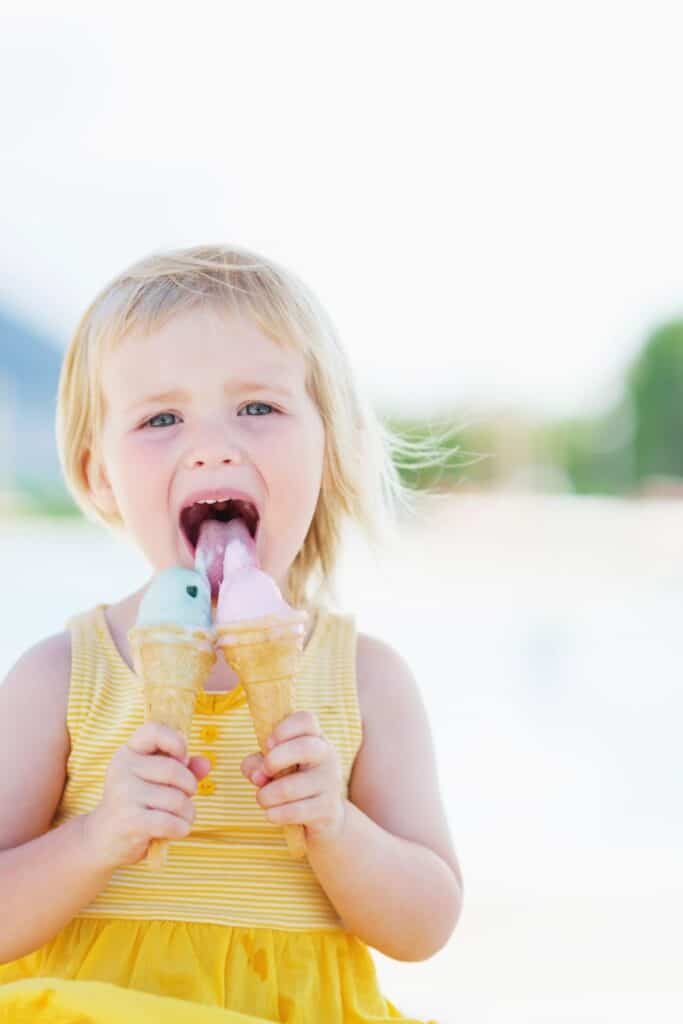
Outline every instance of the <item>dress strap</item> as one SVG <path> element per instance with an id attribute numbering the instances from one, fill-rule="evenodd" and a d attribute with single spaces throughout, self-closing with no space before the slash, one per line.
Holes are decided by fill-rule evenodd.
<path id="1" fill-rule="evenodd" d="M 297 705 L 315 711 L 326 736 L 335 746 L 340 756 L 345 784 L 349 782 L 355 759 L 363 740 L 363 724 L 357 688 L 356 667 L 357 631 L 355 615 L 348 613 L 328 612 L 325 616 L 309 658 L 304 660 L 297 684 Z"/>
<path id="2" fill-rule="evenodd" d="M 97 685 L 98 677 L 98 646 L 94 608 L 70 617 L 64 627 L 69 631 L 71 643 L 71 668 L 67 716 L 67 725 L 71 740 L 71 746 L 73 750 L 91 703 L 91 694 Z"/>

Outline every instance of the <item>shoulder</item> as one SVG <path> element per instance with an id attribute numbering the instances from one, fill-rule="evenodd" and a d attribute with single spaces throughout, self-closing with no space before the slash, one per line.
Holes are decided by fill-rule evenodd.
<path id="1" fill-rule="evenodd" d="M 0 744 L 6 764 L 12 766 L 12 771 L 0 773 L 0 850 L 16 847 L 47 831 L 59 801 L 65 781 L 70 745 L 67 723 L 67 712 L 71 659 L 69 633 L 59 633 L 42 640 L 21 655 L 0 685 Z"/>
<path id="2" fill-rule="evenodd" d="M 69 631 L 66 630 L 44 638 L 23 652 L 12 667 L 7 677 L 6 683 L 17 676 L 27 676 L 27 681 L 34 680 L 40 686 L 39 680 L 47 675 L 55 682 L 59 681 L 63 682 L 63 689 L 67 691 L 71 667 L 71 639 Z"/>
<path id="3" fill-rule="evenodd" d="M 386 701 L 388 692 L 396 694 L 400 691 L 405 696 L 420 701 L 419 690 L 413 673 L 408 663 L 397 650 L 381 639 L 358 631 L 356 646 L 356 678 L 359 704 L 364 724 L 372 718 L 379 707 Z"/>
<path id="4" fill-rule="evenodd" d="M 441 796 L 435 750 L 425 706 L 413 671 L 404 657 L 386 642 L 366 634 L 358 633 L 356 658 L 358 699 L 363 721 L 363 739 L 354 763 L 349 788 L 350 800 L 378 824 L 389 832 L 429 848 L 447 863 L 458 879 L 462 878 Z"/>
<path id="5" fill-rule="evenodd" d="M 15 710 L 23 706 L 28 710 L 40 707 L 40 717 L 46 726 L 58 729 L 63 726 L 63 739 L 68 744 L 66 719 L 71 671 L 71 637 L 67 630 L 49 636 L 39 641 L 20 655 L 0 686 L 3 706 L 9 703 Z"/>
<path id="6" fill-rule="evenodd" d="M 394 729 L 412 726 L 429 732 L 426 710 L 414 672 L 406 659 L 392 645 L 377 637 L 359 631 L 357 635 L 356 656 L 356 679 L 359 707 L 362 719 L 365 739 L 383 724 L 391 722 Z"/>

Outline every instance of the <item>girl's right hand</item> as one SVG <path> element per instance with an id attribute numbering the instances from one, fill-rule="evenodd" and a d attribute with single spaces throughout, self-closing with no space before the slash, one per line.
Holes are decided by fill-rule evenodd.
<path id="1" fill-rule="evenodd" d="M 186 740 L 180 732 L 154 722 L 147 722 L 132 734 L 127 744 L 117 750 L 107 770 L 102 800 L 95 810 L 85 816 L 84 829 L 86 840 L 98 865 L 113 870 L 121 866 L 132 865 L 144 858 L 151 838 L 178 839 L 188 835 L 195 817 L 195 808 L 191 798 L 197 787 L 197 782 L 211 770 L 209 760 L 199 757 L 187 758 Z"/>

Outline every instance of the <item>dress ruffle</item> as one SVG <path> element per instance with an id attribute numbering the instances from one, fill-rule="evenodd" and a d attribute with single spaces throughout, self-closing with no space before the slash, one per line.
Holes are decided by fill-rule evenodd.
<path id="1" fill-rule="evenodd" d="M 255 1024 L 259 1022 L 286 1022 L 290 1024 L 373 1024 L 401 1020 L 409 1024 L 437 1024 L 404 1017 L 379 991 L 374 962 L 366 945 L 346 931 L 296 931 L 168 921 L 76 918 L 45 946 L 30 955 L 0 967 L 0 1022 L 10 1024 L 146 1024 L 190 1022 L 197 1024 Z"/>

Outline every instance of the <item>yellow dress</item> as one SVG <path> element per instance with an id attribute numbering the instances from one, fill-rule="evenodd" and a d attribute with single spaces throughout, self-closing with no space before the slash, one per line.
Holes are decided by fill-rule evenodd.
<path id="1" fill-rule="evenodd" d="M 51 1024 L 181 1024 L 258 1024 L 265 1021 L 292 1024 L 376 1024 L 396 1020 L 411 1021 L 381 994 L 369 947 L 343 928 L 343 924 L 307 861 L 290 858 L 282 829 L 269 821 L 255 798 L 256 789 L 240 772 L 241 759 L 258 749 L 242 685 L 230 691 L 200 694 L 188 748 L 211 759 L 212 769 L 194 796 L 197 813 L 190 836 L 170 844 L 167 866 L 156 871 L 143 862 L 116 870 L 105 889 L 49 942 L 31 954 L 0 966 L 0 1022 Z M 141 685 L 116 648 L 101 604 L 67 621 L 72 643 L 72 669 L 67 716 L 71 745 L 65 788 L 51 828 L 94 809 L 100 802 L 106 771 L 114 753 L 145 720 Z M 355 628 L 353 617 L 319 608 L 297 681 L 297 706 L 315 711 L 325 734 L 338 750 L 347 794 L 353 762 L 363 736 L 355 679 Z"/>

